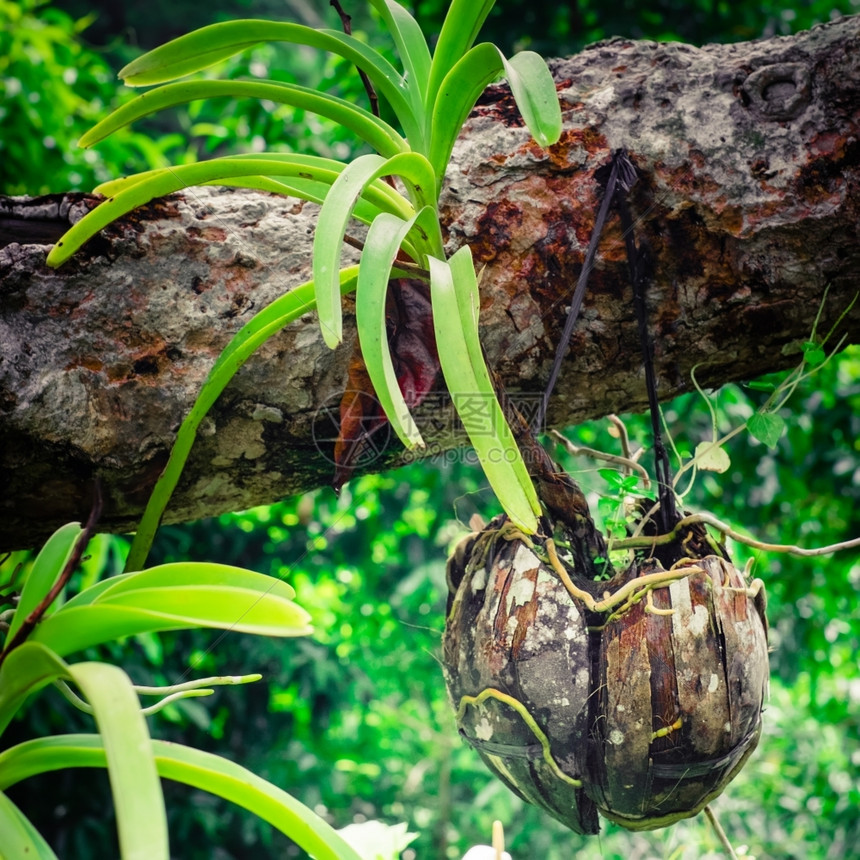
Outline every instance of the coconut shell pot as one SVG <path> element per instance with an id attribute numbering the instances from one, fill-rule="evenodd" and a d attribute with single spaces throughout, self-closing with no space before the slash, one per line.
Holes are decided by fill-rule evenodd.
<path id="1" fill-rule="evenodd" d="M 521 798 L 543 808 L 577 833 L 598 833 L 598 813 L 630 829 L 654 829 L 696 814 L 725 789 L 757 745 L 768 682 L 766 621 L 761 603 L 721 547 L 699 533 L 682 536 L 658 558 L 639 557 L 608 581 L 595 580 L 596 566 L 572 545 L 546 537 L 520 535 L 502 516 L 462 542 L 448 564 L 451 593 L 444 642 L 445 678 L 463 738 L 476 749 L 490 769 Z"/>

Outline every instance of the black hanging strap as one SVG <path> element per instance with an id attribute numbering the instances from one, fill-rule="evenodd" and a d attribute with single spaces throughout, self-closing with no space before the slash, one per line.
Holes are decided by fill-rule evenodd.
<path id="1" fill-rule="evenodd" d="M 654 441 L 656 471 L 660 509 L 658 520 L 661 531 L 668 532 L 673 528 L 678 518 L 672 486 L 671 465 L 662 439 L 659 405 L 653 358 L 653 345 L 648 332 L 645 288 L 648 278 L 635 242 L 634 227 L 625 196 L 638 180 L 635 167 L 624 149 L 618 149 L 613 156 L 603 198 L 596 218 L 592 234 L 555 357 L 549 380 L 533 425 L 534 432 L 540 432 L 545 420 L 549 399 L 557 381 L 563 359 L 566 355 L 572 333 L 580 312 L 585 291 L 610 207 L 614 204 L 619 212 L 626 247 L 630 277 L 643 357 Z"/>
<path id="2" fill-rule="evenodd" d="M 641 254 L 635 243 L 634 226 L 624 192 L 616 191 L 616 200 L 626 246 L 635 313 L 637 318 L 646 382 L 654 445 L 656 475 L 660 508 L 656 518 L 661 532 L 666 533 L 673 529 L 678 519 L 672 482 L 672 476 L 668 453 L 663 442 L 656 376 L 653 358 L 653 343 L 648 330 L 647 311 L 645 299 L 645 288 L 648 278 L 646 270 L 642 265 Z"/>
<path id="3" fill-rule="evenodd" d="M 636 171 L 625 150 L 619 149 L 614 153 L 603 199 L 600 206 L 575 290 L 571 302 L 563 332 L 557 348 L 553 365 L 540 407 L 533 424 L 534 431 L 538 433 L 542 430 L 546 415 L 549 399 L 557 381 L 563 360 L 566 354 L 575 324 L 578 318 L 589 277 L 593 267 L 599 243 L 611 205 L 619 188 L 625 193 L 631 189 L 636 180 Z"/>

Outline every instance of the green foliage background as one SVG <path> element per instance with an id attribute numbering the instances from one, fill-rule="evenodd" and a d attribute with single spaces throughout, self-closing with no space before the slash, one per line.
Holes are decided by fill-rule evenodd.
<path id="1" fill-rule="evenodd" d="M 219 691 L 209 700 L 179 702 L 151 721 L 154 735 L 224 753 L 285 788 L 341 826 L 355 820 L 405 821 L 421 835 L 404 857 L 459 858 L 470 844 L 488 841 L 492 819 L 502 819 L 513 858 L 704 858 L 722 856 L 704 821 L 686 821 L 668 830 L 633 836 L 610 824 L 599 839 L 578 838 L 514 797 L 484 770 L 475 753 L 458 741 L 438 662 L 445 603 L 444 558 L 474 512 L 489 518 L 498 511 L 477 467 L 461 456 L 353 481 L 337 499 L 326 489 L 266 508 L 161 530 L 150 563 L 187 558 L 238 564 L 288 579 L 318 630 L 312 639 L 285 642 L 198 633 L 138 637 L 110 655 L 140 683 L 174 683 L 186 675 L 263 671 L 264 683 Z M 271 16 L 337 24 L 324 1 L 108 4 L 0 0 L 0 192 L 33 194 L 89 187 L 116 174 L 265 145 L 343 157 L 349 145 L 332 126 L 284 110 L 214 102 L 117 136 L 88 154 L 74 149 L 75 139 L 117 100 L 112 72 L 135 54 L 187 29 L 227 17 Z M 855 552 L 809 560 L 756 552 L 756 571 L 769 588 L 773 679 L 762 744 L 746 768 L 715 806 L 733 841 L 757 858 L 860 858 L 860 559 Z M 860 349 L 852 346 L 803 387 L 784 414 L 790 429 L 773 452 L 744 436 L 731 444 L 732 470 L 724 476 L 702 476 L 687 501 L 771 542 L 822 545 L 860 535 Z M 556 56 L 608 35 L 693 41 L 726 41 L 792 31 L 860 9 L 856 2 L 732 3 L 627 0 L 612 4 L 500 0 L 484 34 L 505 49 L 528 47 Z M 23 784 L 9 795 L 28 812 L 62 857 L 115 857 L 106 775 L 69 771 Z M 177 786 L 169 791 L 172 839 L 184 858 L 292 857 L 300 853 L 253 818 Z M 267 48 L 233 62 L 230 73 L 322 85 L 364 96 L 358 79 L 346 64 Z M 41 696 L 5 742 L 54 731 L 91 730 L 88 719 L 51 696 Z M 680 449 L 710 438 L 710 415 L 696 394 L 667 404 L 665 417 Z M 760 394 L 729 385 L 716 395 L 721 431 L 743 422 L 758 405 Z M 100 538 L 82 579 L 118 570 L 127 545 L 119 538 Z M 595 464 L 557 454 L 596 501 L 606 489 Z M 580 444 L 612 449 L 607 422 L 594 422 L 567 433 Z M 447 3 L 421 0 L 415 10 L 427 31 L 433 31 Z M 356 27 L 375 39 L 374 23 L 362 8 L 351 9 Z M 637 415 L 628 419 L 635 438 L 647 445 L 646 422 Z"/>

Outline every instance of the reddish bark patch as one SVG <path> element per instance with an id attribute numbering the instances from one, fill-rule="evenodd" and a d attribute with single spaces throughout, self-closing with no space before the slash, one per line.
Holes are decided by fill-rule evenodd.
<path id="1" fill-rule="evenodd" d="M 860 142 L 834 136 L 825 136 L 822 145 L 829 146 L 836 155 L 823 155 L 813 158 L 799 169 L 793 186 L 798 196 L 811 204 L 818 203 L 841 190 L 846 180 L 846 173 L 855 172 L 860 166 Z"/>
<path id="2" fill-rule="evenodd" d="M 474 257 L 477 261 L 485 263 L 496 258 L 499 252 L 510 245 L 512 233 L 516 231 L 522 220 L 522 212 L 519 206 L 509 200 L 491 201 L 476 223 L 477 231 L 476 239 L 469 242 Z"/>
<path id="3" fill-rule="evenodd" d="M 175 202 L 170 197 L 165 198 L 158 198 L 133 210 L 107 226 L 104 231 L 116 235 L 123 235 L 129 232 L 142 233 L 146 223 L 159 221 L 172 218 L 177 219 L 181 217 Z M 115 198 L 108 198 L 109 202 Z"/>
<path id="4" fill-rule="evenodd" d="M 204 242 L 222 242 L 226 241 L 228 235 L 226 230 L 217 226 L 193 227 L 188 228 L 186 232 L 189 237 L 200 240 Z"/>
<path id="5" fill-rule="evenodd" d="M 720 184 L 710 176 L 704 175 L 702 171 L 695 163 L 695 158 L 689 162 L 670 167 L 664 161 L 659 161 L 654 164 L 655 173 L 661 177 L 666 185 L 683 197 L 712 197 L 719 196 L 722 190 Z"/>
<path id="6" fill-rule="evenodd" d="M 486 88 L 475 104 L 472 115 L 481 116 L 491 115 L 509 127 L 520 127 L 524 125 L 520 112 L 509 89 L 498 85 L 494 85 Z"/>
<path id="7" fill-rule="evenodd" d="M 98 373 L 102 371 L 104 367 L 104 363 L 97 357 L 90 355 L 81 357 L 78 361 L 67 364 L 65 370 L 70 370 L 76 367 L 81 367 L 94 373 Z"/>
<path id="8" fill-rule="evenodd" d="M 571 153 L 575 153 L 579 157 L 584 151 L 590 160 L 608 152 L 610 148 L 606 137 L 591 127 L 577 128 L 579 127 L 564 129 L 557 142 L 545 150 L 554 168 L 570 170 L 572 165 L 576 165 L 581 162 L 581 158 L 570 159 Z"/>

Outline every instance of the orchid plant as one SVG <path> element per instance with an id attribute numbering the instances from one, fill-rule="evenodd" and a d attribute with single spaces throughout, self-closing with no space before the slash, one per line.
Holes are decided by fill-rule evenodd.
<path id="1" fill-rule="evenodd" d="M 230 96 L 259 98 L 314 113 L 338 122 L 375 150 L 348 163 L 310 155 L 267 153 L 221 157 L 200 163 L 155 170 L 105 183 L 96 189 L 108 198 L 70 229 L 48 255 L 48 265 L 59 266 L 107 224 L 153 199 L 193 185 L 218 184 L 279 193 L 322 204 L 313 247 L 313 280 L 291 290 L 254 316 L 233 338 L 214 365 L 179 435 L 139 526 L 127 569 L 141 568 L 202 419 L 234 373 L 263 341 L 315 306 L 325 342 L 333 349 L 342 339 L 341 295 L 354 290 L 359 343 L 371 383 L 392 427 L 407 448 L 422 448 L 424 441 L 398 385 L 387 338 L 385 310 L 390 278 L 423 276 L 429 283 L 436 342 L 444 380 L 490 483 L 508 516 L 526 533 L 534 532 L 542 507 L 498 400 L 481 351 L 478 335 L 478 281 L 467 245 L 447 256 L 439 218 L 439 191 L 459 131 L 485 86 L 504 74 L 528 129 L 541 146 L 552 145 L 561 134 L 561 112 L 553 79 L 542 57 L 526 50 L 508 59 L 492 44 L 475 41 L 495 0 L 453 0 L 432 53 L 416 19 L 395 0 L 369 0 L 394 42 L 403 70 L 349 33 L 284 22 L 241 20 L 211 25 L 169 42 L 133 61 L 119 75 L 130 86 L 158 85 L 113 112 L 81 138 L 82 146 L 93 146 L 118 129 L 154 112 L 198 99 Z M 337 96 L 296 85 L 271 81 L 179 80 L 262 42 L 282 41 L 330 52 L 354 63 L 389 106 L 398 127 Z M 350 218 L 369 225 L 358 266 L 340 267 L 341 250 Z M 478 395 L 492 413 L 476 416 L 459 404 Z"/>

